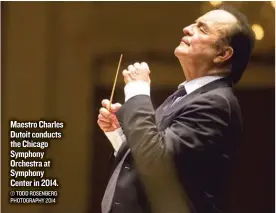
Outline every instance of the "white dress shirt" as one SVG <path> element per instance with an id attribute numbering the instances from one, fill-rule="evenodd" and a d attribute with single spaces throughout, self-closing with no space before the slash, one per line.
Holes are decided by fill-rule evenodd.
<path id="1" fill-rule="evenodd" d="M 131 98 L 137 95 L 146 95 L 150 96 L 150 86 L 147 82 L 143 81 L 134 81 L 136 82 L 131 82 L 126 85 L 124 89 L 125 97 L 125 102 Z M 189 94 L 203 86 L 211 82 L 219 79 L 223 77 L 219 76 L 205 76 L 186 82 L 188 81 L 186 81 L 182 83 L 177 87 L 183 86 L 185 87 L 187 94 Z M 110 132 L 105 132 L 105 134 L 111 143 L 113 147 L 115 152 L 114 151 L 115 156 L 116 154 L 119 149 L 121 145 L 126 139 L 126 138 L 121 128 L 119 128 L 114 131 Z M 179 101 L 179 100 L 185 96 L 178 98 L 174 103 Z"/>

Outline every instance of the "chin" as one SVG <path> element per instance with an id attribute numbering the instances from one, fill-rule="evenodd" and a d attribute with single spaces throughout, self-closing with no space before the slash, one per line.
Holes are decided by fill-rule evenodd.
<path id="1" fill-rule="evenodd" d="M 178 58 L 183 58 L 183 57 L 187 56 L 187 48 L 184 47 L 180 45 L 179 46 L 175 48 L 174 55 Z"/>

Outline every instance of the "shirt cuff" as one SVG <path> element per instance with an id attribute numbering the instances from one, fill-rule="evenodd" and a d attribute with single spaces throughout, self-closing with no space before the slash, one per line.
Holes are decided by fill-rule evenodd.
<path id="1" fill-rule="evenodd" d="M 121 145 L 124 141 L 126 141 L 125 135 L 123 133 L 122 129 L 120 128 L 117 129 L 111 132 L 105 132 L 106 137 L 108 138 L 113 147 L 115 151 L 115 156 L 118 151 Z"/>
<path id="2" fill-rule="evenodd" d="M 125 94 L 125 102 L 131 98 L 137 95 L 146 95 L 150 96 L 150 86 L 147 82 L 143 81 L 132 81 L 134 82 L 130 82 L 125 86 L 124 90 Z"/>

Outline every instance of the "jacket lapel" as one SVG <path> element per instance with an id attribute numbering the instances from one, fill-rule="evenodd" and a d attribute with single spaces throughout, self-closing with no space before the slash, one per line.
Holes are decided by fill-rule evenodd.
<path id="1" fill-rule="evenodd" d="M 114 165 L 117 165 L 122 159 L 124 155 L 127 151 L 129 148 L 126 142 L 123 142 L 118 151 L 115 157 Z"/>
<path id="2" fill-rule="evenodd" d="M 170 95 L 156 110 L 155 115 L 157 125 L 159 124 L 163 116 L 163 114 L 169 106 L 170 101 L 171 103 L 172 97 L 174 95 Z"/>

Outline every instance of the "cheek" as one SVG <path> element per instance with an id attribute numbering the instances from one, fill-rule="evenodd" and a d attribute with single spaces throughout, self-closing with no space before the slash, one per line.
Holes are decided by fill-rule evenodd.
<path id="1" fill-rule="evenodd" d="M 194 36 L 191 42 L 192 45 L 191 45 L 194 51 L 199 52 L 203 52 L 201 53 L 208 52 L 214 52 L 215 50 L 216 49 L 214 43 L 215 45 L 215 40 L 210 38 L 208 38 L 204 36 L 196 36 L 195 38 Z"/>
<path id="2" fill-rule="evenodd" d="M 208 51 L 208 50 L 210 47 L 210 43 L 206 38 L 198 37 L 194 37 L 191 42 L 191 46 L 193 50 L 193 51 L 198 52 L 203 52 Z"/>

